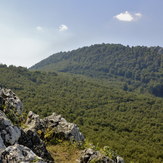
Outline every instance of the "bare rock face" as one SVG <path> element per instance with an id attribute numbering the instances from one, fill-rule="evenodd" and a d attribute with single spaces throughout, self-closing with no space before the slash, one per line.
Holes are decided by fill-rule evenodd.
<path id="1" fill-rule="evenodd" d="M 12 146 L 8 146 L 2 153 L 1 156 L 1 161 L 4 163 L 26 163 L 24 162 L 28 163 L 30 162 L 43 163 L 47 163 L 45 162 L 44 162 L 42 158 L 38 157 L 32 150 L 22 145 L 16 144 Z"/>
<path id="2" fill-rule="evenodd" d="M 4 141 L 2 142 L 6 145 L 4 146 L 12 145 L 18 142 L 18 140 L 21 134 L 20 129 L 16 126 L 14 126 L 10 120 L 6 118 L 7 117 L 2 114 L 0 114 L 0 133 L 1 141 Z"/>
<path id="3" fill-rule="evenodd" d="M 0 155 L 6 147 L 1 136 L 0 137 Z"/>
<path id="4" fill-rule="evenodd" d="M 62 115 L 57 115 L 56 113 L 52 113 L 52 115 L 51 115 L 47 117 L 46 117 L 42 120 L 45 125 L 46 128 L 51 128 L 55 127 L 56 128 L 59 124 L 61 122 L 66 122 L 64 123 L 68 122 L 62 117 L 60 116 Z"/>
<path id="5" fill-rule="evenodd" d="M 124 159 L 122 157 L 118 156 L 116 158 L 116 162 L 119 163 L 125 163 Z"/>
<path id="6" fill-rule="evenodd" d="M 26 124 L 28 131 L 29 129 L 35 131 L 36 131 L 40 129 L 43 124 L 41 122 L 39 115 L 36 114 L 31 111 L 28 113 L 27 119 L 25 124 Z"/>
<path id="7" fill-rule="evenodd" d="M 105 156 L 98 151 L 96 151 L 90 148 L 86 149 L 82 152 L 82 155 L 79 162 L 82 163 L 99 162 L 97 163 L 116 163 L 116 162 L 110 159 L 106 156 Z"/>
<path id="8" fill-rule="evenodd" d="M 13 159 L 13 163 L 17 161 L 19 156 L 23 157 L 21 155 L 17 155 L 21 152 L 24 153 L 26 150 L 26 153 L 28 153 L 27 148 L 23 147 L 25 148 L 22 150 L 22 146 L 16 146 L 14 145 L 18 143 L 27 147 L 36 154 L 47 162 L 54 162 L 54 161 L 49 152 L 48 152 L 44 143 L 37 134 L 36 132 L 29 129 L 24 130 L 24 131 L 16 126 L 15 127 L 12 123 L 5 115 L 1 110 L 0 113 L 0 155 L 1 153 L 5 154 L 5 158 L 6 157 L 10 157 L 6 159 L 10 161 L 9 162 Z M 19 153 L 13 156 L 16 157 L 16 160 L 9 155 L 6 156 L 6 152 L 12 151 L 13 149 L 14 151 Z M 17 150 L 14 148 L 19 147 Z M 14 152 L 13 154 L 15 154 Z M 5 150 L 5 153 L 4 152 Z"/>
<path id="9" fill-rule="evenodd" d="M 47 150 L 45 145 L 38 135 L 36 131 L 34 131 L 29 128 L 25 130 L 21 129 L 13 124 L 10 119 L 14 120 L 12 121 L 17 123 L 16 118 L 21 114 L 22 110 L 22 104 L 19 98 L 9 89 L 1 89 L 0 87 L 0 162 L 6 163 L 35 162 L 42 163 L 46 162 L 50 163 L 54 162 L 54 161 L 50 154 Z M 34 122 L 38 123 L 36 119 L 40 120 L 38 115 L 34 118 Z M 33 128 L 33 126 L 30 127 Z"/>
<path id="10" fill-rule="evenodd" d="M 0 106 L 1 110 L 5 111 L 3 112 L 7 111 L 3 108 L 2 109 L 2 105 L 4 105 L 8 108 L 6 109 L 12 109 L 18 113 L 19 114 L 21 114 L 22 113 L 23 105 L 21 101 L 17 95 L 16 97 L 16 94 L 9 89 L 1 89 L 0 87 Z"/>
<path id="11" fill-rule="evenodd" d="M 40 157 L 43 158 L 46 162 L 50 163 L 54 162 L 54 161 L 49 152 L 47 151 L 45 143 L 42 141 L 35 131 L 34 131 L 30 129 L 24 129 L 26 130 L 21 130 L 21 137 L 19 139 L 18 143 L 23 145 L 29 148 L 36 154 Z"/>
<path id="12" fill-rule="evenodd" d="M 76 124 L 70 123 L 65 120 L 61 115 L 57 115 L 54 113 L 51 115 L 43 119 L 40 119 L 39 116 L 30 111 L 27 119 L 26 124 L 30 129 L 35 131 L 40 130 L 44 132 L 49 129 L 49 130 L 52 129 L 54 130 L 54 133 L 59 134 L 63 134 L 65 138 L 66 139 L 70 140 L 74 140 L 78 142 L 80 142 L 84 141 L 84 137 L 82 133 L 79 130 L 79 129 Z"/>
<path id="13" fill-rule="evenodd" d="M 45 149 L 45 144 L 41 149 L 40 147 L 43 143 L 41 145 L 41 141 L 40 139 L 36 134 L 36 136 L 28 134 L 23 135 L 21 129 L 16 126 L 15 127 L 12 123 L 5 115 L 1 110 L 0 113 L 0 160 L 4 163 L 10 163 L 26 162 L 30 162 L 34 161 L 40 163 L 42 162 L 43 163 L 43 159 L 42 158 L 37 156 L 31 149 L 32 149 L 36 149 L 34 150 L 41 153 L 44 153 Z M 26 141 L 27 144 L 31 143 L 30 149 L 27 147 L 17 144 L 20 140 L 20 139 L 24 139 L 23 138 L 29 141 Z M 33 141 L 30 140 L 33 139 Z M 37 150 L 40 149 L 42 150 Z M 46 152 L 49 154 L 47 151 Z M 37 140 L 36 138 L 37 136 Z M 36 148 L 35 146 L 36 144 Z"/>
<path id="14" fill-rule="evenodd" d="M 84 137 L 82 133 L 80 131 L 76 124 L 67 122 L 63 117 L 60 116 L 62 115 L 56 115 L 54 112 L 53 114 L 43 119 L 43 123 L 45 124 L 46 128 L 55 128 L 55 132 L 58 133 L 63 133 L 66 139 L 71 140 L 75 140 L 76 142 L 80 142 L 84 141 Z"/>
<path id="15" fill-rule="evenodd" d="M 113 160 L 111 159 L 107 156 L 106 156 L 99 151 L 96 151 L 90 148 L 84 150 L 83 151 L 80 158 L 79 162 L 82 163 L 98 162 L 99 163 L 125 163 L 123 158 L 119 156 L 118 156 Z"/>

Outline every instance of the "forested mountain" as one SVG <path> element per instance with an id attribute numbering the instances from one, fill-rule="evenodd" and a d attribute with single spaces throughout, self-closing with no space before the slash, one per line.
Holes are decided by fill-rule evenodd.
<path id="1" fill-rule="evenodd" d="M 69 121 L 78 124 L 81 130 L 87 138 L 95 144 L 100 147 L 107 145 L 121 156 L 128 162 L 132 161 L 137 162 L 161 162 L 163 159 L 163 151 L 162 128 L 163 102 L 162 98 L 147 96 L 121 90 L 117 87 L 113 85 L 103 84 L 94 79 L 89 79 L 74 75 L 69 75 L 62 73 L 48 72 L 30 71 L 25 68 L 12 66 L 0 65 L 0 87 L 4 87 L 11 88 L 18 96 L 22 98 L 26 112 L 30 110 L 40 114 L 44 117 L 54 112 L 61 114 Z M 116 47 L 129 48 L 118 45 Z"/>
<path id="2" fill-rule="evenodd" d="M 124 90 L 131 91 L 138 89 L 142 93 L 147 92 L 151 93 L 156 96 L 163 97 L 163 48 L 159 47 L 151 47 L 139 46 L 133 47 L 125 46 L 118 44 L 96 44 L 98 45 L 93 45 L 89 47 L 85 47 L 75 50 L 67 52 L 61 52 L 53 55 L 31 67 L 31 69 L 38 70 L 67 72 L 89 76 L 102 79 L 114 78 L 125 81 Z"/>

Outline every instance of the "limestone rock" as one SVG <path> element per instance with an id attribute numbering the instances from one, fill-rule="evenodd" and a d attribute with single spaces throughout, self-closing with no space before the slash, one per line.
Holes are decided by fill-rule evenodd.
<path id="1" fill-rule="evenodd" d="M 58 115 L 55 113 L 51 113 L 53 114 L 49 116 L 44 118 L 43 121 L 45 125 L 46 128 L 50 128 L 57 127 L 58 126 L 60 122 L 66 122 L 66 120 L 65 119 L 60 116 L 62 115 Z"/>
<path id="2" fill-rule="evenodd" d="M 35 153 L 39 156 L 41 157 L 48 162 L 53 162 L 53 159 L 50 154 L 47 150 L 45 145 L 36 132 L 29 129 L 24 130 L 24 131 L 16 126 L 14 126 L 10 120 L 6 117 L 4 113 L 0 111 L 0 155 L 6 147 L 13 145 L 17 143 L 21 144 L 22 145 L 26 146 L 32 150 Z"/>
<path id="3" fill-rule="evenodd" d="M 18 142 L 20 144 L 26 146 L 32 150 L 36 155 L 37 153 L 37 155 L 45 160 L 50 163 L 54 162 L 54 161 L 50 154 L 47 150 L 45 144 L 40 138 L 35 131 L 34 131 L 30 129 L 24 129 L 26 130 L 21 130 L 21 136 Z"/>
<path id="4" fill-rule="evenodd" d="M 31 130 L 36 131 L 40 129 L 41 128 L 41 124 L 40 120 L 39 115 L 36 114 L 31 111 L 28 113 L 28 114 L 26 122 L 26 124 L 28 127 L 27 128 Z"/>
<path id="5" fill-rule="evenodd" d="M 88 163 L 92 162 L 105 163 L 116 163 L 116 162 L 110 159 L 106 156 L 105 156 L 98 151 L 96 151 L 90 148 L 86 149 L 82 152 L 82 155 L 79 161 L 81 163 Z"/>
<path id="6" fill-rule="evenodd" d="M 75 141 L 79 142 L 84 140 L 84 136 L 82 134 L 79 130 L 79 129 L 76 124 L 65 122 L 60 122 L 58 126 L 57 127 L 57 132 L 62 133 L 62 132 L 64 133 L 66 138 L 71 140 L 75 140 Z"/>
<path id="7" fill-rule="evenodd" d="M 2 152 L 6 147 L 4 144 L 2 137 L 0 135 L 0 155 Z"/>
<path id="8" fill-rule="evenodd" d="M 116 162 L 119 163 L 125 163 L 123 158 L 119 156 L 116 157 Z"/>
<path id="9" fill-rule="evenodd" d="M 0 136 L 3 141 L 3 143 L 7 146 L 15 144 L 18 140 L 21 134 L 20 129 L 16 126 L 13 125 L 11 121 L 7 118 L 6 117 L 6 116 L 2 114 L 2 113 L 1 111 L 0 118 Z"/>
<path id="10" fill-rule="evenodd" d="M 4 105 L 8 108 L 6 109 L 14 109 L 14 111 L 15 111 L 19 114 L 21 114 L 22 113 L 23 105 L 21 101 L 17 95 L 16 97 L 16 94 L 9 89 L 1 89 L 0 87 L 0 107 L 2 110 L 2 105 Z"/>
<path id="11" fill-rule="evenodd" d="M 65 120 L 61 115 L 56 115 L 58 114 L 54 113 L 51 115 L 43 119 L 40 119 L 39 116 L 30 111 L 28 114 L 28 118 L 27 119 L 26 124 L 28 127 L 30 129 L 34 131 L 40 130 L 44 132 L 48 130 L 46 129 L 53 129 L 56 134 L 63 134 L 66 139 L 70 140 L 74 140 L 78 142 L 80 142 L 84 141 L 84 137 L 82 133 L 79 130 L 79 129 L 76 124 L 70 123 Z"/>
<path id="12" fill-rule="evenodd" d="M 42 158 L 38 157 L 32 150 L 22 145 L 16 144 L 12 146 L 9 146 L 2 152 L 1 157 L 1 161 L 4 163 L 26 163 L 24 162 L 28 163 L 30 162 L 43 163 L 47 163 L 43 161 Z"/>
<path id="13" fill-rule="evenodd" d="M 9 89 L 1 89 L 0 87 L 0 159 L 1 157 L 0 162 L 6 163 L 11 162 L 11 163 L 28 162 L 40 162 L 38 163 L 45 162 L 51 163 L 54 162 L 54 161 L 49 152 L 48 152 L 44 143 L 37 134 L 36 130 L 31 130 L 31 128 L 36 128 L 37 124 L 41 125 L 39 116 L 35 114 L 29 113 L 29 121 L 27 121 L 30 127 L 29 127 L 25 130 L 21 129 L 14 125 L 13 124 L 10 119 L 12 119 L 15 123 L 17 119 L 21 113 L 22 109 L 22 104 L 19 98 Z"/>
<path id="14" fill-rule="evenodd" d="M 84 137 L 82 133 L 79 130 L 79 129 L 76 124 L 67 122 L 63 117 L 60 116 L 62 115 L 56 115 L 54 112 L 53 114 L 43 119 L 44 125 L 45 123 L 46 128 L 55 128 L 55 132 L 58 133 L 63 133 L 66 139 L 73 140 L 78 141 L 76 142 L 80 142 L 84 141 Z"/>

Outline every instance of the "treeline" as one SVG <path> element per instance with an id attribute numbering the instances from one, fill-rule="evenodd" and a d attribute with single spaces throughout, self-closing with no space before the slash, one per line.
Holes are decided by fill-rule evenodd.
<path id="1" fill-rule="evenodd" d="M 131 91 L 135 90 L 139 90 L 139 92 L 143 93 L 147 92 L 159 97 L 163 97 L 163 48 L 159 47 L 151 47 L 139 46 L 133 47 L 125 46 L 118 44 L 100 44 L 96 45 L 93 45 L 89 47 L 85 47 L 75 50 L 67 52 L 61 52 L 53 55 L 43 60 L 32 67 L 30 69 L 49 71 L 55 71 L 68 72 L 77 74 L 81 74 L 101 79 L 106 78 L 106 79 L 111 78 L 116 78 L 117 80 L 121 80 L 125 81 L 124 90 Z"/>
<path id="2" fill-rule="evenodd" d="M 25 68 L 19 67 L 0 65 L 0 86 L 13 89 L 22 100 L 24 104 L 25 113 L 31 110 L 39 114 L 44 117 L 54 112 L 61 114 L 69 121 L 77 123 L 87 138 L 99 147 L 107 145 L 114 150 L 126 160 L 126 162 L 132 161 L 137 162 L 161 162 L 163 158 L 163 149 L 162 130 L 163 122 L 162 124 L 163 101 L 162 99 L 123 91 L 113 85 L 103 84 L 95 80 L 72 76 L 65 74 L 48 73 L 39 71 L 31 72 Z"/>

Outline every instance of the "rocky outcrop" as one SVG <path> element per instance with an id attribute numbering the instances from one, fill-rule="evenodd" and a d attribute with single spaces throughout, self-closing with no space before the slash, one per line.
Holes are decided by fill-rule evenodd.
<path id="1" fill-rule="evenodd" d="M 102 154 L 98 151 L 96 151 L 90 148 L 87 149 L 85 149 L 82 153 L 81 157 L 79 161 L 81 163 L 88 163 L 92 162 L 105 163 L 117 163 L 106 156 Z"/>
<path id="2" fill-rule="evenodd" d="M 29 129 L 24 130 L 14 125 L 8 117 L 8 113 L 14 120 L 16 118 L 21 114 L 22 110 L 22 104 L 20 100 L 11 90 L 7 89 L 0 89 L 0 141 L 0 162 L 6 163 L 11 162 L 11 163 L 26 162 L 40 162 L 38 163 L 45 162 L 54 162 L 54 161 L 49 152 L 48 152 L 44 143 L 37 134 L 36 132 Z"/>
<path id="3" fill-rule="evenodd" d="M 42 128 L 43 130 L 44 126 L 44 125 L 41 120 L 39 116 L 39 115 L 36 114 L 31 111 L 30 111 L 27 116 L 27 119 L 25 125 L 28 127 L 25 127 L 31 130 L 36 131 Z"/>
<path id="4" fill-rule="evenodd" d="M 116 163 L 125 163 L 124 159 L 122 157 L 118 156 L 116 158 Z"/>
<path id="5" fill-rule="evenodd" d="M 42 141 L 36 132 L 29 129 L 24 129 L 26 130 L 21 130 L 21 135 L 19 139 L 18 143 L 23 145 L 29 148 L 36 154 L 40 157 L 42 158 L 49 163 L 55 162 L 54 161 L 49 152 L 47 151 L 45 143 Z"/>
<path id="6" fill-rule="evenodd" d="M 103 153 L 99 151 L 97 151 L 91 148 L 90 148 L 83 150 L 83 152 L 81 154 L 81 156 L 79 162 L 80 163 L 88 163 L 92 162 L 103 163 L 125 163 L 123 158 L 119 156 L 117 156 L 113 159 L 111 159 Z"/>
<path id="7" fill-rule="evenodd" d="M 6 147 L 1 136 L 0 137 L 0 155 Z"/>
<path id="8" fill-rule="evenodd" d="M 24 162 L 28 163 L 31 162 L 42 163 L 46 163 L 43 159 L 39 157 L 30 149 L 22 145 L 16 144 L 15 145 L 7 147 L 2 153 L 1 156 L 1 161 L 4 163 L 26 163 Z"/>
<path id="9" fill-rule="evenodd" d="M 80 131 L 77 125 L 76 124 L 67 122 L 61 115 L 56 115 L 58 114 L 54 113 L 53 114 L 47 117 L 42 120 L 45 125 L 45 128 L 53 128 L 56 134 L 57 133 L 63 133 L 66 139 L 71 140 L 75 140 L 76 142 L 80 142 L 84 141 L 84 137 L 82 133 Z"/>
<path id="10" fill-rule="evenodd" d="M 18 142 L 18 140 L 21 134 L 20 129 L 16 126 L 14 126 L 10 120 L 3 115 L 2 117 L 0 114 L 0 137 L 2 138 L 3 142 L 6 146 L 16 144 L 14 143 Z"/>
<path id="11" fill-rule="evenodd" d="M 46 141 L 50 139 L 61 138 L 65 140 L 75 141 L 79 143 L 84 141 L 84 136 L 80 131 L 77 125 L 72 123 L 67 122 L 62 116 L 55 113 L 47 117 L 42 119 L 36 114 L 31 111 L 28 114 L 26 122 L 23 129 L 15 125 L 20 123 L 13 123 L 11 119 L 15 120 L 16 116 L 21 115 L 22 109 L 22 104 L 19 98 L 9 89 L 0 89 L 0 163 L 26 163 L 30 162 L 43 163 L 53 163 L 54 161 L 50 154 L 47 150 L 45 145 L 44 140 Z M 106 156 L 102 153 L 93 149 L 89 148 L 84 150 L 81 155 L 80 159 L 78 161 L 81 163 L 88 163 L 92 162 L 105 163 L 124 163 L 124 159 L 118 156 L 113 160 Z M 11 112 L 12 114 L 7 115 Z M 10 119 L 7 117 L 11 117 Z"/>
<path id="12" fill-rule="evenodd" d="M 13 124 L 6 114 L 12 113 L 13 117 L 10 118 L 15 120 L 16 116 L 20 115 L 22 111 L 22 104 L 19 98 L 9 89 L 0 89 L 0 144 L 0 152 L 1 160 L 8 162 L 22 162 L 29 159 L 30 160 L 34 159 L 38 157 L 41 161 L 43 160 L 50 163 L 54 161 L 49 152 L 47 151 L 45 143 L 41 139 L 41 135 L 38 135 L 39 131 L 47 138 L 48 132 L 53 131 L 51 135 L 54 137 L 58 134 L 63 135 L 65 139 L 70 140 L 74 140 L 80 142 L 84 140 L 84 137 L 79 130 L 79 128 L 75 124 L 67 122 L 61 115 L 56 115 L 55 113 L 41 120 L 38 114 L 34 114 L 31 110 L 28 115 L 24 130 L 14 125 Z M 26 152 L 27 158 L 22 155 Z M 30 155 L 33 151 L 34 156 Z"/>
<path id="13" fill-rule="evenodd" d="M 24 133 L 23 130 L 18 127 L 13 125 L 12 123 L 5 115 L 1 110 L 0 113 L 0 159 L 3 163 L 7 163 L 9 162 L 13 163 L 24 162 L 28 162 L 35 161 L 41 163 L 41 162 L 45 162 L 42 158 L 45 160 L 47 160 L 47 162 L 51 162 L 48 160 L 53 160 L 50 155 L 46 149 L 45 145 L 35 133 L 29 134 L 31 133 Z M 39 152 L 42 157 L 43 158 L 37 156 L 36 154 L 40 155 L 39 154 Z M 21 144 L 26 145 L 25 146 L 20 145 Z M 22 140 L 27 140 L 23 142 Z M 29 147 L 24 147 L 28 145 Z M 35 152 L 35 153 L 33 152 L 34 150 Z M 46 158 L 48 158 L 48 159 L 44 159 Z"/>
<path id="14" fill-rule="evenodd" d="M 82 133 L 79 130 L 79 129 L 76 124 L 70 123 L 65 120 L 61 115 L 56 115 L 58 114 L 54 113 L 51 115 L 43 119 L 40 119 L 39 116 L 30 111 L 28 115 L 28 117 L 26 122 L 27 128 L 32 129 L 30 130 L 36 131 L 40 130 L 45 134 L 47 130 L 52 130 L 54 131 L 54 135 L 57 134 L 62 134 L 65 138 L 66 139 L 70 140 L 74 140 L 78 142 L 80 142 L 84 141 L 84 137 Z"/>
<path id="15" fill-rule="evenodd" d="M 22 113 L 23 105 L 21 101 L 17 95 L 16 97 L 16 94 L 12 91 L 9 89 L 1 89 L 0 87 L 0 109 L 4 111 L 5 113 L 6 111 L 6 109 L 10 109 L 15 111 L 16 113 L 20 114 Z M 5 105 L 5 108 L 3 108 L 3 105 Z"/>

